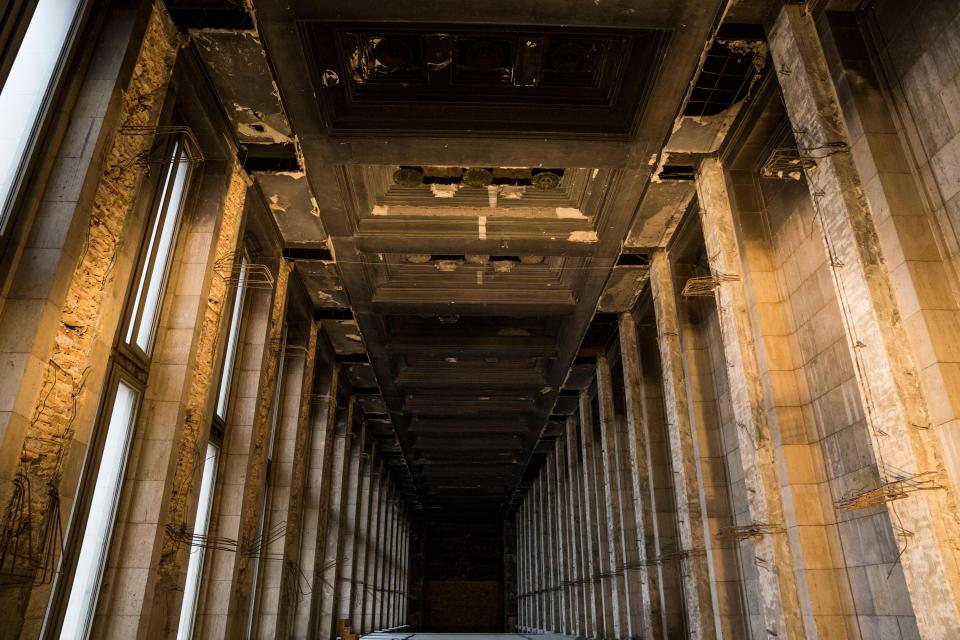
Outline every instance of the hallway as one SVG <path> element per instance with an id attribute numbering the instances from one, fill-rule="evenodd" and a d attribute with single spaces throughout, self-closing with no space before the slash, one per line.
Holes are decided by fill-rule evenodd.
<path id="1" fill-rule="evenodd" d="M 0 0 L 0 640 L 359 640 L 947 640 L 960 637 L 960 5 L 956 0 L 224 0 Z"/>

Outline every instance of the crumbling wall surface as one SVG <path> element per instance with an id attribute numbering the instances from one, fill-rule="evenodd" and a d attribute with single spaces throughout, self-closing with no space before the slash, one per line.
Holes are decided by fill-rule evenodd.
<path id="1" fill-rule="evenodd" d="M 227 179 L 225 192 L 219 177 L 207 175 L 221 184 L 207 185 L 212 193 L 196 207 L 195 215 L 203 218 L 185 226 L 180 279 L 173 294 L 176 306 L 171 323 L 162 331 L 157 357 L 164 369 L 178 373 L 158 375 L 163 388 L 173 388 L 170 398 L 148 389 L 149 406 L 155 406 L 154 418 L 141 434 L 155 450 L 151 456 L 155 477 L 143 478 L 150 470 L 145 470 L 136 477 L 164 483 L 163 489 L 149 488 L 150 506 L 141 503 L 141 510 L 150 514 L 160 546 L 150 628 L 158 633 L 176 630 L 180 608 L 180 597 L 190 548 L 162 532 L 166 524 L 179 531 L 193 531 L 193 514 L 205 455 L 223 351 L 227 305 L 231 298 L 231 260 L 237 248 L 249 180 L 241 169 L 234 167 Z M 169 424 L 159 424 L 161 416 L 170 416 Z M 159 409 L 167 404 L 169 411 Z M 174 428 L 179 420 L 181 429 Z M 202 284 L 207 286 L 205 297 Z"/>
<path id="2" fill-rule="evenodd" d="M 4 482 L 0 492 L 0 501 L 4 506 L 2 526 L 5 533 L 26 533 L 32 540 L 35 555 L 55 554 L 52 538 L 42 539 L 48 523 L 57 517 L 66 521 L 98 400 L 113 337 L 116 330 L 141 228 L 134 207 L 145 171 L 136 159 L 152 146 L 152 135 L 124 136 L 126 127 L 151 127 L 157 124 L 178 47 L 175 29 L 160 5 L 152 11 L 131 77 L 121 97 L 117 130 L 105 156 L 102 173 L 98 182 L 78 255 L 64 255 L 54 270 L 65 275 L 59 317 L 48 344 L 34 346 L 45 354 L 34 381 L 27 375 L 17 391 L 17 405 L 29 407 L 22 434 L 7 430 L 4 445 L 7 455 L 18 454 L 11 467 L 3 466 L 3 474 L 9 479 L 15 474 L 32 487 L 27 513 L 36 515 L 25 530 L 26 521 L 8 508 L 13 483 Z M 23 606 L 0 615 L 6 621 L 22 620 Z M 65 500 L 57 513 L 55 495 L 62 494 Z M 38 603 L 46 600 L 42 594 L 33 599 Z M 42 606 L 32 613 L 42 617 Z M 49 188 L 57 188 L 56 177 Z M 93 105 L 81 104 L 78 108 L 85 109 Z"/>
<path id="3" fill-rule="evenodd" d="M 884 504 L 900 543 L 898 570 L 902 568 L 920 633 L 934 638 L 960 630 L 960 578 L 952 542 L 958 538 L 956 495 L 945 478 L 942 433 L 932 425 L 931 416 L 939 399 L 923 394 L 917 361 L 904 323 L 896 278 L 890 274 L 876 215 L 872 212 L 851 144 L 852 139 L 820 39 L 810 15 L 797 5 L 783 7 L 770 31 L 771 50 L 792 127 L 802 148 L 824 151 L 806 171 L 817 223 L 830 258 L 831 284 L 843 307 L 843 327 L 848 353 L 856 365 L 857 391 L 863 402 L 869 455 L 874 459 L 880 476 L 874 483 L 864 478 L 847 486 L 848 511 L 860 513 L 869 507 Z M 899 482 L 908 489 L 906 499 L 892 500 L 888 498 L 890 482 Z"/>

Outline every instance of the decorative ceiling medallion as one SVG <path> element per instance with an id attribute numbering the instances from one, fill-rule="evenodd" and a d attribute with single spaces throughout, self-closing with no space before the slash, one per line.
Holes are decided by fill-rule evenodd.
<path id="1" fill-rule="evenodd" d="M 393 173 L 393 179 L 396 184 L 402 187 L 406 187 L 410 188 L 420 186 L 424 181 L 424 175 L 423 171 L 416 168 L 408 167 L 402 167 Z"/>
<path id="2" fill-rule="evenodd" d="M 493 183 L 493 175 L 491 171 L 481 168 L 470 168 L 464 172 L 462 179 L 464 184 L 470 187 L 483 188 Z"/>
<path id="3" fill-rule="evenodd" d="M 542 171 L 534 174 L 531 178 L 531 182 L 534 187 L 541 190 L 556 189 L 560 184 L 561 176 L 551 171 Z"/>

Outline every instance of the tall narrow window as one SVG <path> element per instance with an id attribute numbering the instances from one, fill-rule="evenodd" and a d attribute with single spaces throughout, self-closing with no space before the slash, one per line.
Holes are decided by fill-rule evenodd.
<path id="1" fill-rule="evenodd" d="M 191 547 L 177 636 L 178 640 L 189 640 L 193 635 L 205 550 L 201 544 Z M 208 444 L 199 493 L 198 506 L 193 534 L 195 540 L 201 540 L 207 535 L 212 512 L 214 491 L 219 454 L 219 447 L 212 442 Z"/>
<path id="2" fill-rule="evenodd" d="M 146 245 L 141 269 L 125 337 L 126 343 L 139 349 L 147 357 L 151 351 L 170 259 L 172 255 L 191 166 L 182 138 L 176 138 L 174 142 L 161 180 L 149 237 Z"/>
<path id="3" fill-rule="evenodd" d="M 116 386 L 88 515 L 85 525 L 76 568 L 62 625 L 60 640 L 87 638 L 96 606 L 98 592 L 117 509 L 140 397 L 140 392 L 121 378 Z"/>
<path id="4" fill-rule="evenodd" d="M 0 133 L 0 234 L 4 234 L 14 195 L 23 177 L 23 169 L 30 154 L 53 87 L 62 65 L 62 60 L 83 0 L 39 0 L 0 94 L 0 119 L 3 123 Z"/>
<path id="5" fill-rule="evenodd" d="M 216 416 L 225 421 L 228 405 L 230 388 L 239 339 L 241 321 L 245 294 L 248 265 L 248 256 L 242 255 L 236 294 L 234 300 L 226 346 L 216 406 Z"/>

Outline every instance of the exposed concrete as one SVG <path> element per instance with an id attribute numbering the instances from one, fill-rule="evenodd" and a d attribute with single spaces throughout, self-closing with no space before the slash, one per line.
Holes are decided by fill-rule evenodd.
<path id="1" fill-rule="evenodd" d="M 697 442 L 691 422 L 686 383 L 682 362 L 678 320 L 672 271 L 667 254 L 659 250 L 651 258 L 650 280 L 656 319 L 664 384 L 664 400 L 670 436 L 671 461 L 675 478 L 674 488 L 677 508 L 678 530 L 681 545 L 679 561 L 684 568 L 682 572 L 688 631 L 691 637 L 708 639 L 718 636 L 714 621 L 714 605 L 710 587 L 712 578 L 707 558 L 707 543 L 703 506 L 702 483 Z"/>
<path id="2" fill-rule="evenodd" d="M 834 286 L 846 309 L 845 331 L 857 369 L 860 392 L 867 401 L 868 427 L 871 431 L 872 454 L 878 462 L 881 483 L 903 474 L 912 475 L 934 471 L 942 473 L 943 461 L 935 435 L 926 428 L 930 423 L 929 407 L 919 388 L 918 374 L 885 264 L 874 221 L 865 198 L 860 176 L 850 155 L 848 134 L 813 21 L 799 6 L 783 7 L 770 34 L 771 53 L 784 93 L 786 106 L 800 146 L 810 149 L 829 149 L 828 144 L 841 145 L 839 152 L 823 156 L 807 173 L 832 261 L 836 262 Z M 914 534 L 900 557 L 922 635 L 935 637 L 960 631 L 960 576 L 949 541 L 958 539 L 960 523 L 946 514 L 956 513 L 954 490 L 923 491 L 907 499 L 885 503 L 892 519 Z"/>
<path id="3" fill-rule="evenodd" d="M 712 273 L 718 281 L 715 292 L 733 414 L 737 424 L 736 435 L 749 508 L 745 525 L 759 523 L 782 529 L 784 518 L 775 466 L 771 426 L 765 405 L 753 331 L 741 278 L 742 262 L 723 168 L 716 158 L 708 158 L 702 162 L 697 174 L 697 189 L 704 239 Z M 759 587 L 763 605 L 763 627 L 781 637 L 803 637 L 803 629 L 792 568 L 792 560 L 785 531 L 776 531 L 740 545 L 740 554 L 754 552 L 759 572 Z"/>

